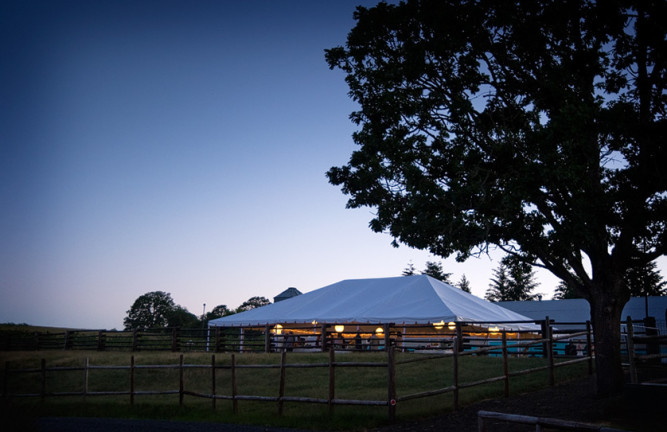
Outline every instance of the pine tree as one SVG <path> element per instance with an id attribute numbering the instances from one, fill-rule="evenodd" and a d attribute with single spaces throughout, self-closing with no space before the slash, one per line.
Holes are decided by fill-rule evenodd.
<path id="1" fill-rule="evenodd" d="M 403 276 L 411 276 L 416 274 L 416 269 L 413 263 L 411 262 L 409 262 L 408 266 L 403 270 L 402 275 Z"/>
<path id="2" fill-rule="evenodd" d="M 471 293 L 471 290 L 470 283 L 466 277 L 465 274 L 463 274 L 457 286 L 460 289 L 465 292 L 470 293 Z"/>
<path id="3" fill-rule="evenodd" d="M 500 301 L 521 301 L 532 300 L 537 296 L 531 293 L 539 284 L 535 280 L 534 272 L 530 265 L 512 256 L 508 255 L 503 258 L 500 263 L 498 268 L 494 270 L 494 274 L 484 299 L 495 302 Z"/>
<path id="4" fill-rule="evenodd" d="M 426 268 L 420 273 L 426 275 L 427 275 L 446 283 L 451 284 L 450 279 L 451 273 L 445 273 L 443 269 L 442 264 L 439 262 L 426 261 Z"/>

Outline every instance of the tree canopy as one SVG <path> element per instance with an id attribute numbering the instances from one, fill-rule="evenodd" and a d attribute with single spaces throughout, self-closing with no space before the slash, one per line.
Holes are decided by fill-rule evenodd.
<path id="1" fill-rule="evenodd" d="M 329 67 L 344 70 L 352 99 L 360 106 L 350 117 L 359 127 L 352 137 L 359 146 L 345 166 L 331 168 L 326 175 L 349 196 L 348 207 L 373 207 L 376 213 L 369 226 L 376 232 L 388 232 L 395 241 L 445 257 L 455 254 L 459 260 L 488 251 L 492 245 L 549 271 L 573 287 L 590 302 L 595 333 L 599 393 L 620 390 L 623 380 L 619 349 L 621 312 L 631 293 L 623 281 L 628 270 L 649 263 L 667 252 L 667 124 L 665 113 L 667 70 L 666 28 L 667 2 L 654 0 L 595 1 L 543 0 L 508 2 L 469 0 L 418 0 L 392 5 L 381 3 L 372 8 L 358 7 L 355 13 L 356 25 L 349 33 L 346 45 L 325 51 Z"/>
<path id="2" fill-rule="evenodd" d="M 167 327 L 169 324 L 169 319 L 175 310 L 176 306 L 170 294 L 162 291 L 152 291 L 138 297 L 127 312 L 124 322 L 124 326 L 126 330 L 146 329 Z"/>
<path id="3" fill-rule="evenodd" d="M 264 297 L 259 296 L 255 296 L 250 298 L 240 305 L 236 310 L 237 313 L 242 312 L 256 308 L 271 304 L 270 300 Z"/>

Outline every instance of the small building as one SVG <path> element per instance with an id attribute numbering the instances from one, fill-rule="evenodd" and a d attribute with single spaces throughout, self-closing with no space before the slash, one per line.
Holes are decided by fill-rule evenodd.
<path id="1" fill-rule="evenodd" d="M 289 287 L 289 288 L 281 293 L 274 297 L 274 303 L 277 303 L 284 300 L 298 296 L 303 294 L 300 291 L 294 287 Z"/>

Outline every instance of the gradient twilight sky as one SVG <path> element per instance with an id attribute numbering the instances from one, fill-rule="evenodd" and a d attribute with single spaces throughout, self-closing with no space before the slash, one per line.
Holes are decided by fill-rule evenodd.
<path id="1" fill-rule="evenodd" d="M 342 72 L 328 70 L 322 50 L 342 44 L 354 23 L 352 15 L 357 4 L 372 6 L 377 1 L 93 1 L 10 1 L 0 4 L 0 249 L 0 321 L 50 326 L 121 329 L 124 316 L 136 298 L 149 291 L 169 291 L 175 301 L 197 315 L 222 303 L 233 309 L 252 296 L 273 297 L 292 285 L 304 293 L 343 279 L 398 276 L 411 261 L 420 271 L 427 260 L 441 261 L 456 283 L 465 272 L 476 295 L 483 297 L 498 261 L 484 257 L 461 264 L 406 247 L 392 248 L 390 236 L 373 233 L 368 227 L 371 209 L 345 210 L 346 197 L 326 180 L 325 173 L 331 166 L 345 164 L 354 148 L 351 135 L 355 127 L 347 118 L 356 105 L 349 99 Z M 550 297 L 558 280 L 541 271 L 539 291 Z"/>

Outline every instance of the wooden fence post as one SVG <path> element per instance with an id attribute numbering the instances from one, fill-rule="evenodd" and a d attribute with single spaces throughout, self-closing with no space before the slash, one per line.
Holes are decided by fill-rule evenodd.
<path id="1" fill-rule="evenodd" d="M 66 329 L 64 339 L 63 350 L 66 350 L 70 348 L 71 340 L 70 342 L 71 335 L 71 331 L 67 330 Z"/>
<path id="2" fill-rule="evenodd" d="M 221 328 L 216 326 L 215 329 L 215 337 L 214 335 L 215 343 L 214 352 L 220 352 L 224 351 L 221 341 L 222 341 L 221 332 Z"/>
<path id="3" fill-rule="evenodd" d="M 457 352 L 461 352 L 464 351 L 463 341 L 462 334 L 462 327 L 461 323 L 457 322 L 455 324 L 456 338 L 457 342 L 458 340 L 457 348 Z"/>
<path id="4" fill-rule="evenodd" d="M 233 413 L 238 415 L 238 411 L 237 388 L 236 374 L 235 359 L 235 354 L 231 354 L 231 377 L 232 395 Z"/>
<path id="5" fill-rule="evenodd" d="M 333 415 L 334 406 L 333 402 L 335 395 L 335 353 L 334 348 L 332 345 L 329 349 L 329 378 L 328 397 L 328 401 L 329 415 Z"/>
<path id="6" fill-rule="evenodd" d="M 542 339 L 548 339 L 548 330 L 550 322 L 549 318 L 547 315 L 545 319 L 541 323 L 541 329 Z M 543 358 L 547 359 L 548 357 L 548 345 L 547 341 L 542 343 L 542 348 Z"/>
<path id="7" fill-rule="evenodd" d="M 102 330 L 100 330 L 99 332 L 98 330 L 97 350 L 100 351 L 104 351 L 105 349 L 105 342 L 106 336 Z"/>
<path id="8" fill-rule="evenodd" d="M 264 352 L 267 353 L 271 352 L 271 336 L 270 327 L 267 323 L 267 325 L 265 325 L 265 343 Z"/>
<path id="9" fill-rule="evenodd" d="M 134 355 L 131 356 L 130 369 L 130 404 L 134 406 L 135 384 L 135 360 Z"/>
<path id="10" fill-rule="evenodd" d="M 134 352 L 138 351 L 139 339 L 139 333 L 137 329 L 133 330 L 132 351 Z"/>
<path id="11" fill-rule="evenodd" d="M 634 331 L 632 321 L 629 315 L 626 322 L 626 331 L 627 347 L 629 362 L 630 376 L 630 380 L 633 385 L 638 383 L 637 369 L 635 360 L 634 337 Z"/>
<path id="12" fill-rule="evenodd" d="M 285 387 L 286 367 L 285 368 L 286 360 L 286 354 L 287 350 L 283 348 L 281 355 L 280 376 L 278 402 L 278 415 L 282 417 L 283 411 L 283 404 L 284 404 L 283 400 Z"/>
<path id="13" fill-rule="evenodd" d="M 593 374 L 593 353 L 592 336 L 591 338 L 592 332 L 591 321 L 586 321 L 586 328 L 587 336 L 586 334 L 587 342 L 588 367 L 588 374 L 591 375 Z"/>
<path id="14" fill-rule="evenodd" d="M 9 370 L 10 363 L 9 361 L 5 361 L 4 379 L 3 384 L 3 398 L 7 398 L 8 394 L 8 390 Z"/>
<path id="15" fill-rule="evenodd" d="M 183 355 L 182 353 L 179 357 L 179 406 L 183 406 L 184 392 L 184 374 Z"/>
<path id="16" fill-rule="evenodd" d="M 89 358 L 85 356 L 84 363 L 84 377 L 83 388 L 84 386 L 83 392 L 84 402 L 86 401 L 87 393 L 88 395 L 89 375 Z"/>
<path id="17" fill-rule="evenodd" d="M 388 378 L 388 413 L 389 421 L 393 423 L 395 421 L 396 405 L 396 393 L 395 372 L 394 347 L 388 345 L 387 350 Z"/>
<path id="18" fill-rule="evenodd" d="M 44 402 L 46 393 L 46 361 L 43 357 L 41 360 L 41 381 L 40 398 L 42 402 Z"/>
<path id="19" fill-rule="evenodd" d="M 172 346 L 171 348 L 172 352 L 176 352 L 180 351 L 179 336 L 179 332 L 180 328 L 176 327 L 172 329 Z"/>
<path id="20" fill-rule="evenodd" d="M 453 384 L 454 382 L 453 399 L 454 411 L 458 410 L 459 402 L 459 379 L 458 369 L 459 351 L 461 342 L 458 335 L 454 337 L 453 346 Z"/>
<path id="21" fill-rule="evenodd" d="M 211 355 L 211 363 L 212 385 L 211 390 L 212 394 L 212 407 L 215 411 L 216 405 L 216 368 L 215 355 Z"/>
<path id="22" fill-rule="evenodd" d="M 554 363 L 554 352 L 553 348 L 554 348 L 553 334 L 549 319 L 547 316 L 546 326 L 547 336 L 546 334 L 547 340 L 547 355 L 549 370 L 549 386 L 555 386 Z"/>
<path id="23" fill-rule="evenodd" d="M 327 342 L 327 326 L 328 325 L 324 324 L 321 327 L 321 350 L 323 353 L 328 351 Z"/>
<path id="24" fill-rule="evenodd" d="M 504 391 L 505 397 L 509 397 L 509 375 L 508 358 L 507 337 L 507 333 L 504 329 L 502 332 L 502 345 L 503 367 L 503 371 L 505 379 L 504 380 Z"/>
<path id="25" fill-rule="evenodd" d="M 391 324 L 385 324 L 383 325 L 384 333 L 384 349 L 387 350 L 391 347 Z"/>

